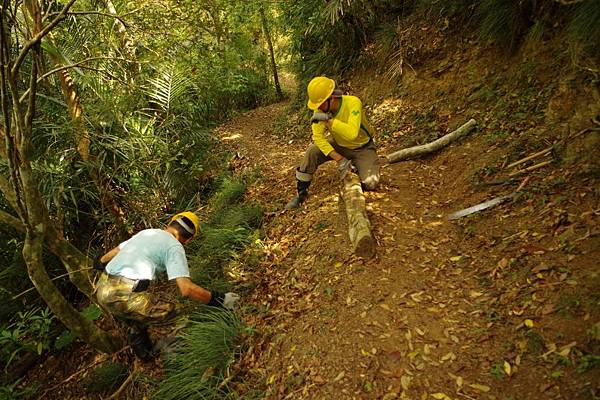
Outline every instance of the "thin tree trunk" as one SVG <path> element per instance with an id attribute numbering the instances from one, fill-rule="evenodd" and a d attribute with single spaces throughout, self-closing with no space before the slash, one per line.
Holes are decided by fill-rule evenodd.
<path id="1" fill-rule="evenodd" d="M 282 99 L 283 94 L 280 86 L 274 52 L 271 35 L 269 30 L 268 23 L 262 3 L 260 7 L 260 12 L 263 29 L 268 46 L 270 55 L 271 65 L 273 76 L 275 88 L 278 98 Z"/>
<path id="2" fill-rule="evenodd" d="M 93 260 L 87 257 L 74 246 L 61 236 L 59 232 L 54 229 L 52 225 L 47 223 L 45 232 L 44 241 L 50 251 L 60 259 L 69 275 L 70 281 L 87 297 L 94 300 L 93 287 L 91 281 L 89 272 L 93 265 Z M 10 226 L 19 232 L 25 234 L 26 228 L 21 220 L 3 211 L 0 211 L 0 223 Z"/>
<path id="3" fill-rule="evenodd" d="M 89 147 L 91 142 L 89 133 L 86 127 L 83 117 L 83 110 L 77 90 L 69 73 L 66 69 L 56 72 L 59 76 L 61 87 L 75 133 L 76 143 L 76 149 L 82 160 L 86 162 L 90 161 Z M 100 171 L 92 166 L 90 169 L 90 176 L 98 189 L 103 207 L 111 213 L 115 219 L 116 226 L 121 226 L 124 221 L 124 213 L 121 208 L 117 203 L 115 198 L 111 194 L 111 189 L 107 178 L 103 177 Z M 60 66 L 61 62 L 58 58 L 50 54 L 50 56 L 56 66 Z"/>
<path id="4" fill-rule="evenodd" d="M 37 226 L 30 230 L 28 229 L 23 249 L 23 254 L 27 267 L 29 277 L 40 295 L 44 300 L 48 306 L 61 322 L 76 336 L 100 351 L 110 353 L 117 351 L 122 346 L 117 337 L 113 337 L 97 327 L 91 320 L 89 320 L 68 303 L 46 272 L 42 260 L 43 226 Z"/>
<path id="5" fill-rule="evenodd" d="M 83 119 L 83 111 L 75 85 L 67 70 L 62 70 L 57 72 L 60 82 L 61 87 L 74 130 L 76 141 L 76 149 L 82 160 L 86 162 L 89 161 L 89 156 L 90 136 L 85 126 L 85 122 Z M 51 58 L 56 66 L 60 66 L 61 62 L 55 57 L 51 55 Z"/>
<path id="6" fill-rule="evenodd" d="M 139 64 L 137 63 L 136 52 L 136 47 L 134 42 L 131 38 L 127 31 L 126 27 L 120 19 L 115 19 L 113 27 L 117 33 L 119 37 L 122 51 L 123 51 L 129 60 L 131 68 L 129 69 L 132 73 L 129 79 L 133 79 L 133 75 L 139 73 Z M 117 11 L 112 1 L 113 0 L 104 0 L 104 4 L 110 14 L 117 15 Z"/>
<path id="7" fill-rule="evenodd" d="M 76 142 L 76 149 L 81 158 L 85 162 L 90 161 L 89 147 L 91 142 L 89 133 L 86 127 L 83 117 L 83 110 L 77 90 L 68 70 L 64 69 L 57 72 L 65 101 L 74 130 Z M 90 175 L 96 186 L 100 194 L 100 198 L 104 208 L 111 212 L 114 217 L 117 226 L 123 226 L 124 214 L 114 197 L 110 193 L 110 188 L 107 182 L 108 180 L 94 167 L 90 167 Z M 26 1 L 26 7 L 32 18 L 35 22 L 35 30 L 41 30 L 40 7 L 38 1 Z M 62 60 L 52 53 L 47 53 L 56 66 L 62 66 Z M 51 33 L 46 39 L 53 45 L 51 38 Z"/>

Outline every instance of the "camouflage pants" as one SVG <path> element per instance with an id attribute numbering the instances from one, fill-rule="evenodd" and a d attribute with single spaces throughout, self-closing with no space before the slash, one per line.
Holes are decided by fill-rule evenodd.
<path id="1" fill-rule="evenodd" d="M 146 291 L 142 292 L 132 292 L 134 281 L 124 278 L 113 276 L 103 273 L 98 282 L 96 288 L 96 295 L 98 303 L 109 312 L 116 317 L 135 324 L 140 324 L 144 325 L 161 323 L 169 320 L 176 316 L 177 312 L 175 304 L 164 301 L 159 301 L 150 293 Z"/>

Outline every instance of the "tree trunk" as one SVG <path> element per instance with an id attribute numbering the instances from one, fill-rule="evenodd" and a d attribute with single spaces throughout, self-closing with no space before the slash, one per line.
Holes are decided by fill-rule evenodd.
<path id="1" fill-rule="evenodd" d="M 372 258 L 375 254 L 375 240 L 371 234 L 370 225 L 366 210 L 366 204 L 359 177 L 353 173 L 348 173 L 342 184 L 340 195 L 344 203 L 348 224 L 349 237 L 356 255 L 365 258 Z"/>
<path id="2" fill-rule="evenodd" d="M 475 127 L 476 122 L 473 118 L 456 130 L 430 143 L 424 145 L 416 146 L 405 149 L 403 149 L 387 155 L 386 157 L 390 163 L 393 163 L 399 161 L 416 157 L 434 152 L 442 148 L 461 137 L 470 131 Z"/>
<path id="3" fill-rule="evenodd" d="M 274 83 L 276 92 L 279 99 L 283 98 L 283 94 L 280 86 L 274 52 L 271 35 L 269 31 L 268 22 L 262 5 L 261 3 L 260 9 L 260 13 L 263 29 L 268 46 L 270 55 L 271 67 L 273 75 Z"/>
<path id="4" fill-rule="evenodd" d="M 123 345 L 119 341 L 118 337 L 113 337 L 97 327 L 93 322 L 89 320 L 69 304 L 52 281 L 46 272 L 42 260 L 42 254 L 43 232 L 41 226 L 37 226 L 27 232 L 23 250 L 23 254 L 27 267 L 29 277 L 40 295 L 44 300 L 48 306 L 61 322 L 76 336 L 100 351 L 110 353 L 117 351 Z"/>
<path id="5" fill-rule="evenodd" d="M 132 81 L 134 76 L 139 72 L 139 64 L 137 63 L 136 52 L 136 48 L 134 42 L 131 38 L 127 31 L 126 27 L 121 20 L 115 18 L 113 28 L 116 32 L 119 37 L 120 41 L 121 48 L 131 63 L 129 71 L 132 72 L 131 76 L 129 77 Z M 104 0 L 104 4 L 110 14 L 117 15 L 117 11 L 112 1 L 113 0 Z"/>
<path id="6" fill-rule="evenodd" d="M 51 252 L 57 256 L 62 262 L 69 274 L 70 281 L 85 295 L 89 298 L 93 300 L 93 289 L 88 271 L 84 267 L 92 267 L 93 262 L 73 245 L 67 241 L 48 219 L 44 224 L 48 227 L 45 231 L 45 243 Z M 0 222 L 10 226 L 19 232 L 25 234 L 26 230 L 25 224 L 18 218 L 6 212 L 0 210 Z M 0 176 L 0 189 L 13 209 L 16 209 L 14 192 L 8 187 L 8 183 L 4 177 Z"/>
<path id="7" fill-rule="evenodd" d="M 83 118 L 83 112 L 79 97 L 70 74 L 67 70 L 62 70 L 57 72 L 60 81 L 61 87 L 74 130 L 76 141 L 76 149 L 82 160 L 86 162 L 89 161 L 89 156 L 90 136 L 85 126 Z M 51 57 L 56 66 L 62 65 L 56 57 L 52 56 Z"/>

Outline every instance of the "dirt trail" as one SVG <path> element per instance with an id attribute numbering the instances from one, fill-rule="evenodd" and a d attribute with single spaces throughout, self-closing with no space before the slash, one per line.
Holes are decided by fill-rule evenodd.
<path id="1" fill-rule="evenodd" d="M 383 166 L 381 189 L 367 195 L 367 204 L 378 245 L 376 258 L 366 261 L 353 257 L 337 195 L 338 185 L 335 167 L 329 163 L 320 168 L 314 178 L 308 201 L 299 211 L 280 212 L 295 190 L 294 169 L 309 142 L 308 126 L 305 140 L 282 139 L 273 131 L 277 116 L 285 110 L 285 102 L 247 112 L 217 130 L 225 145 L 238 154 L 233 164 L 237 172 L 258 170 L 260 177 L 247 196 L 264 204 L 266 213 L 264 255 L 260 270 L 252 273 L 257 285 L 250 300 L 258 310 L 244 317 L 258 329 L 250 350 L 243 356 L 242 365 L 272 399 L 395 399 L 510 399 L 569 398 L 582 388 L 597 390 L 598 374 L 573 376 L 568 382 L 550 378 L 554 365 L 540 359 L 551 342 L 560 348 L 582 332 L 574 325 L 561 327 L 558 340 L 549 329 L 537 334 L 522 322 L 535 319 L 552 289 L 569 285 L 549 271 L 544 286 L 530 290 L 532 286 L 512 281 L 508 272 L 515 261 L 536 265 L 545 257 L 560 265 L 568 255 L 547 250 L 548 245 L 529 235 L 542 223 L 526 210 L 529 204 L 498 206 L 485 221 L 467 229 L 462 222 L 449 223 L 445 217 L 449 212 L 474 204 L 477 195 L 465 201 L 468 183 L 460 180 L 456 165 L 477 149 L 469 143 L 449 147 L 435 157 Z M 538 251 L 524 247 L 531 241 Z M 509 236 L 516 233 L 516 242 Z"/>

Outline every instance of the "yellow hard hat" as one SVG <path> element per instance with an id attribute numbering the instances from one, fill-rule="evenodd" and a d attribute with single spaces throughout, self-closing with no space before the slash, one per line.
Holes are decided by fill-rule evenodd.
<path id="1" fill-rule="evenodd" d="M 312 79 L 309 83 L 307 89 L 309 99 L 307 104 L 308 108 L 314 111 L 318 109 L 332 94 L 335 88 L 335 82 L 331 79 L 324 76 L 320 76 Z"/>
<path id="2" fill-rule="evenodd" d="M 200 230 L 200 222 L 198 217 L 194 213 L 189 211 L 185 211 L 177 214 L 172 217 L 169 223 L 176 222 L 184 228 L 188 232 L 191 234 L 193 239 L 199 232 Z M 192 222 L 193 226 L 191 227 L 180 218 L 185 217 Z"/>

